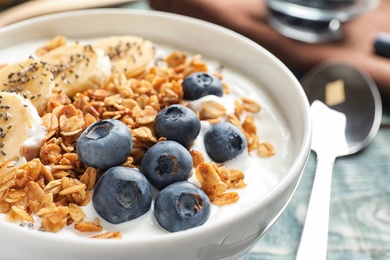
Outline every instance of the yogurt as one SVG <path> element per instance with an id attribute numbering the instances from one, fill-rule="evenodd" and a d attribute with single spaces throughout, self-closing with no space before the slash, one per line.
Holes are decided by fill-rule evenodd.
<path id="1" fill-rule="evenodd" d="M 255 120 L 258 131 L 258 135 L 261 140 L 270 142 L 275 146 L 276 153 L 273 157 L 267 158 L 260 157 L 255 151 L 249 154 L 246 152 L 223 164 L 229 169 L 236 169 L 242 171 L 245 175 L 244 182 L 248 185 L 241 189 L 234 189 L 240 196 L 239 200 L 235 203 L 222 206 L 211 205 L 211 216 L 203 226 L 208 225 L 212 225 L 228 219 L 248 207 L 255 202 L 262 199 L 279 181 L 288 171 L 287 165 L 291 165 L 292 155 L 288 152 L 292 150 L 292 144 L 289 132 L 285 120 L 278 109 L 264 93 L 261 93 L 261 88 L 235 71 L 223 69 L 223 79 L 231 86 L 231 94 L 221 97 L 211 96 L 207 96 L 197 100 L 188 102 L 188 106 L 195 111 L 200 111 L 201 103 L 210 100 L 223 104 L 226 108 L 227 114 L 234 112 L 234 100 L 241 97 L 249 97 L 259 103 L 263 107 L 259 113 L 251 113 Z M 160 227 L 153 216 L 153 204 L 151 210 L 144 215 L 134 220 L 116 225 L 111 224 L 100 218 L 102 226 L 108 231 L 121 231 L 123 239 L 134 240 L 146 239 L 155 236 L 162 236 L 170 233 Z M 200 133 L 191 148 L 199 151 L 203 154 L 205 161 L 212 161 L 207 154 L 205 148 L 203 141 L 203 137 L 205 133 L 211 126 L 211 124 L 202 120 Z M 90 203 L 84 210 L 89 220 L 91 221 L 98 216 Z M 81 234 L 71 229 L 62 229 L 60 233 L 78 236 Z M 194 169 L 189 181 L 199 186 L 199 182 L 196 180 Z M 216 63 L 212 61 L 206 61 L 216 67 Z M 158 192 L 154 190 L 154 196 Z M 90 236 L 90 234 L 85 234 L 85 236 Z"/>
<path id="2" fill-rule="evenodd" d="M 231 94 L 221 97 L 207 96 L 195 101 L 189 101 L 188 106 L 195 111 L 200 110 L 201 103 L 208 100 L 212 100 L 226 106 L 227 114 L 234 113 L 234 102 L 236 98 L 248 97 L 259 103 L 263 107 L 259 113 L 250 114 L 254 117 L 257 127 L 258 135 L 262 141 L 270 142 L 275 148 L 276 154 L 269 158 L 262 158 L 255 151 L 249 154 L 245 152 L 232 160 L 224 163 L 227 168 L 241 170 L 245 175 L 244 181 L 248 185 L 244 188 L 234 190 L 241 196 L 237 202 L 223 206 L 212 205 L 210 219 L 203 225 L 211 225 L 228 219 L 248 207 L 255 202 L 261 200 L 279 181 L 286 174 L 293 159 L 291 154 L 292 144 L 286 121 L 278 108 L 256 82 L 252 81 L 236 71 L 224 68 L 222 72 L 223 80 L 229 84 L 231 89 Z M 104 229 L 103 231 L 118 231 L 122 233 L 122 239 L 129 240 L 139 240 L 154 237 L 163 236 L 169 233 L 159 226 L 153 215 L 153 204 L 150 211 L 138 218 L 118 225 L 110 224 L 98 216 L 91 202 L 83 208 L 87 216 L 86 221 L 93 221 L 98 217 Z M 206 152 L 203 142 L 204 133 L 211 127 L 210 123 L 204 121 L 201 125 L 201 131 L 191 148 L 201 151 L 206 161 L 211 161 Z M 90 237 L 93 233 L 81 233 L 70 226 L 59 231 L 57 235 L 77 238 L 84 237 Z M 158 56 L 173 50 L 166 46 L 158 46 Z M 216 70 L 220 68 L 217 62 L 203 58 L 209 64 L 209 68 Z M 199 186 L 193 169 L 193 173 L 189 180 Z M 33 229 L 39 230 L 40 220 L 36 219 Z M 41 45 L 31 45 L 35 48 Z M 153 196 L 157 194 L 156 189 Z"/>

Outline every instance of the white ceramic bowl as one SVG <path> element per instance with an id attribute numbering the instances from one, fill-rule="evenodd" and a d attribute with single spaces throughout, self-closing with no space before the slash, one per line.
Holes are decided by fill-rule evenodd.
<path id="1" fill-rule="evenodd" d="M 209 23 L 177 15 L 158 12 L 104 9 L 55 14 L 37 18 L 0 29 L 0 63 L 12 60 L 24 59 L 31 46 L 57 35 L 64 35 L 70 38 L 83 39 L 125 34 L 137 35 L 161 44 L 182 50 L 201 54 L 219 62 L 255 83 L 256 90 L 269 100 L 272 106 L 286 123 L 289 139 L 292 144 L 288 153 L 292 161 L 284 165 L 285 171 L 277 173 L 279 181 L 260 199 L 226 220 L 185 231 L 131 241 L 125 238 L 121 240 L 104 240 L 88 239 L 84 236 L 79 238 L 70 238 L 64 235 L 35 231 L 4 221 L 0 221 L 0 252 L 2 259 L 81 259 L 236 259 L 247 253 L 272 225 L 287 205 L 298 184 L 310 152 L 311 134 L 309 115 L 309 106 L 301 86 L 294 76 L 280 61 L 259 45 L 231 31 Z"/>

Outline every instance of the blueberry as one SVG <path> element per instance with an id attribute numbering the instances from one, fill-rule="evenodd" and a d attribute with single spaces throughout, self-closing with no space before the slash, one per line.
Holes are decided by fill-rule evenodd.
<path id="1" fill-rule="evenodd" d="M 188 150 L 178 143 L 174 141 L 167 140 L 159 142 L 152 146 L 144 155 L 141 164 L 141 171 L 155 188 L 159 190 L 175 182 L 188 180 L 190 176 L 193 165 L 192 157 Z"/>
<path id="2" fill-rule="evenodd" d="M 117 224 L 137 218 L 149 211 L 151 207 L 152 197 L 150 185 L 144 175 L 138 171 L 134 169 L 122 166 L 117 166 L 109 169 L 101 176 L 95 186 L 92 199 L 95 210 L 105 220 L 113 224 Z"/>
<path id="3" fill-rule="evenodd" d="M 176 104 L 167 107 L 161 110 L 157 115 L 155 119 L 154 128 L 155 133 L 157 137 L 165 137 L 169 140 L 172 140 L 178 142 L 184 146 L 189 147 L 197 137 L 200 131 L 201 125 L 200 120 L 196 114 L 189 108 L 181 105 Z"/>
<path id="4" fill-rule="evenodd" d="M 184 99 L 191 100 L 195 100 L 207 95 L 213 95 L 221 97 L 223 94 L 223 89 L 221 81 L 215 76 L 208 73 L 202 72 L 195 72 L 186 77 L 182 83 L 182 86 L 184 94 Z"/>
<path id="5" fill-rule="evenodd" d="M 90 126 L 79 136 L 76 146 L 77 152 L 81 161 L 86 165 L 89 166 L 102 169 L 107 169 L 111 167 L 116 166 L 124 162 L 130 154 L 133 146 L 132 136 L 128 127 L 123 122 L 116 120 L 109 119 L 98 121 Z"/>
<path id="6" fill-rule="evenodd" d="M 383 33 L 379 33 L 376 37 L 374 43 L 374 47 L 376 54 L 381 56 L 390 58 L 390 34 Z"/>
<path id="7" fill-rule="evenodd" d="M 239 128 L 232 124 L 227 122 L 222 122 L 212 126 L 205 134 L 204 137 L 204 142 L 207 154 L 216 162 L 221 163 L 225 162 L 234 158 L 243 152 L 247 146 L 247 141 L 245 136 Z"/>
<path id="8" fill-rule="evenodd" d="M 192 228 L 203 225 L 208 219 L 210 215 L 210 202 L 208 197 L 203 191 L 193 184 L 186 181 L 178 182 L 169 185 L 158 193 L 154 205 L 154 214 L 157 221 L 161 227 L 170 232 L 176 232 Z"/>

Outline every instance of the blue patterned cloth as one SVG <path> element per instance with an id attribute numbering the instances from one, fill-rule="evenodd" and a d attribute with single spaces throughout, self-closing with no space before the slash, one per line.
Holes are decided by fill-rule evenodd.
<path id="1" fill-rule="evenodd" d="M 390 151 L 389 147 L 390 135 L 390 113 L 385 109 L 381 127 L 377 135 L 371 144 L 361 152 L 350 156 L 337 158 L 335 163 L 332 184 L 332 195 L 330 209 L 328 249 L 328 259 L 351 259 L 355 260 L 364 259 L 390 259 Z M 316 161 L 316 155 L 312 152 L 300 183 L 288 207 L 275 224 L 244 259 L 248 260 L 261 259 L 284 260 L 294 259 L 299 243 L 315 173 Z"/>

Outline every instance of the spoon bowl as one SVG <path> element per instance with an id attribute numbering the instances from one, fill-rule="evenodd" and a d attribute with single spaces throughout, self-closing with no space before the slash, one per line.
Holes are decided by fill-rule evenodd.
<path id="1" fill-rule="evenodd" d="M 332 174 L 334 162 L 337 157 L 348 155 L 358 152 L 369 144 L 377 134 L 381 122 L 382 112 L 382 102 L 378 88 L 370 76 L 350 64 L 333 61 L 324 63 L 313 69 L 303 77 L 302 84 L 311 105 L 311 111 L 313 130 L 312 150 L 317 154 L 317 167 L 306 217 L 296 260 L 311 259 L 325 260 L 327 252 L 329 212 Z"/>
<path id="2" fill-rule="evenodd" d="M 356 153 L 369 144 L 376 135 L 381 122 L 382 112 L 382 105 L 380 93 L 375 83 L 371 77 L 364 72 L 358 69 L 351 64 L 337 61 L 331 61 L 322 64 L 312 70 L 303 77 L 301 82 L 310 103 L 311 105 L 316 99 L 326 104 L 326 84 L 340 80 L 344 81 L 343 93 L 344 91 L 345 101 L 330 107 L 332 109 L 346 115 L 347 121 L 345 133 L 346 139 L 348 146 L 348 153 L 344 155 Z"/>

